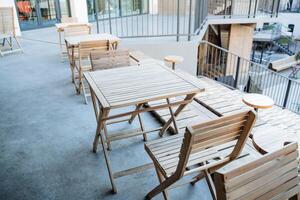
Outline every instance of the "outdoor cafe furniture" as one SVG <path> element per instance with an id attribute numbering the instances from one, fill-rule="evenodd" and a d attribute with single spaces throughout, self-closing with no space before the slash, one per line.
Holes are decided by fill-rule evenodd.
<path id="1" fill-rule="evenodd" d="M 65 44 L 63 38 L 65 37 L 77 35 L 81 35 L 90 34 L 91 32 L 91 24 L 89 23 L 81 23 L 75 22 L 75 18 L 74 21 L 70 22 L 64 22 L 55 24 L 58 35 L 58 40 L 61 53 L 61 58 L 63 62 L 66 57 L 67 57 L 66 54 L 67 52 L 65 47 L 64 46 Z M 67 30 L 67 33 L 65 33 L 65 30 Z"/>
<path id="2" fill-rule="evenodd" d="M 110 69 L 120 67 L 128 66 L 132 64 L 137 66 L 137 62 L 131 62 L 130 55 L 130 53 L 128 49 L 108 50 L 106 49 L 102 50 L 98 48 L 96 49 L 90 50 L 90 65 L 86 66 L 89 68 L 84 68 L 86 69 L 81 72 L 88 71 L 95 71 L 99 70 Z M 81 78 L 82 87 L 85 103 L 88 104 L 88 102 L 87 97 L 90 96 L 89 87 L 84 78 Z"/>
<path id="3" fill-rule="evenodd" d="M 300 184 L 298 174 L 298 164 L 297 160 L 298 154 L 298 147 L 297 143 L 291 143 L 278 150 L 273 152 L 253 161 L 245 163 L 241 166 L 228 169 L 223 169 L 217 170 L 214 174 L 214 180 L 216 188 L 217 198 L 219 200 L 265 200 L 300 199 Z"/>
<path id="4" fill-rule="evenodd" d="M 0 7 L 0 43 L 1 41 L 0 48 L 0 56 L 4 56 L 5 54 L 17 52 L 23 52 L 23 50 L 17 38 L 16 31 L 15 20 L 13 7 Z M 14 50 L 14 41 L 16 43 L 16 47 Z"/>
<path id="5" fill-rule="evenodd" d="M 254 110 L 258 112 L 258 109 L 265 109 L 272 108 L 274 104 L 274 102 L 270 97 L 260 94 L 256 94 L 252 93 L 254 94 L 245 94 L 242 100 L 245 104 L 253 108 L 254 108 Z"/>
<path id="6" fill-rule="evenodd" d="M 275 150 L 279 149 L 283 147 L 286 141 L 291 142 L 296 142 L 300 145 L 300 134 L 295 132 L 285 130 L 285 129 L 278 127 L 274 127 L 270 125 L 270 126 L 263 131 L 259 131 L 253 132 L 253 144 L 254 146 L 260 153 L 265 154 L 269 153 Z M 287 120 L 289 120 L 288 117 Z M 289 119 L 292 120 L 294 119 Z"/>
<path id="7" fill-rule="evenodd" d="M 175 183 L 178 183 L 184 176 L 193 175 L 193 179 L 188 182 L 194 184 L 205 177 L 214 200 L 216 196 L 212 179 L 210 175 L 216 171 L 216 170 L 234 160 L 239 156 L 243 149 L 256 119 L 256 114 L 252 111 L 248 111 L 224 117 L 223 117 L 186 128 L 184 136 L 178 135 L 156 140 L 145 144 L 145 148 L 154 164 L 160 184 L 147 194 L 146 199 L 151 199 L 158 194 L 162 192 L 166 200 L 167 198 L 167 194 L 166 192 L 168 188 L 176 187 Z"/>
<path id="8" fill-rule="evenodd" d="M 109 41 L 107 40 L 97 40 L 95 41 L 90 41 L 80 42 L 78 49 L 78 57 L 75 61 L 74 65 L 75 65 L 76 72 L 78 73 L 78 74 L 77 78 L 75 75 L 76 73 L 72 73 L 73 77 L 74 81 L 75 79 L 75 87 L 78 95 L 79 94 L 80 94 L 83 89 L 84 93 L 85 101 L 87 103 L 86 95 L 84 90 L 83 81 L 83 73 L 91 70 L 90 57 L 91 52 L 94 51 L 100 51 L 107 52 L 109 49 Z"/>
<path id="9" fill-rule="evenodd" d="M 184 58 L 180 56 L 168 55 L 170 56 L 167 56 L 164 58 L 165 62 L 170 63 L 171 63 L 173 71 L 174 70 L 175 70 L 176 63 L 177 64 L 183 62 Z"/>
<path id="10" fill-rule="evenodd" d="M 170 69 L 162 65 L 156 64 L 149 64 L 149 66 L 145 65 L 139 66 L 133 66 L 83 73 L 90 87 L 95 114 L 97 121 L 97 128 L 93 145 L 93 152 L 97 152 L 97 147 L 100 139 L 106 162 L 112 187 L 113 192 L 117 192 L 117 190 L 114 179 L 126 175 L 134 170 L 127 170 L 122 172 L 114 173 L 111 166 L 106 145 L 113 141 L 145 134 L 159 130 L 160 133 L 164 133 L 172 123 L 176 126 L 176 118 L 185 107 L 193 100 L 194 96 L 204 90 L 200 85 L 193 82 Z M 171 117 L 164 126 L 156 129 L 148 130 L 140 123 L 140 131 L 136 132 L 125 131 L 119 134 L 110 135 L 107 129 L 107 126 L 111 120 L 119 120 L 124 122 L 124 117 L 128 116 L 129 118 L 125 120 L 132 121 L 139 114 L 165 108 L 169 108 Z M 166 103 L 156 106 L 148 108 L 141 106 L 145 103 L 159 100 L 166 100 Z M 122 108 L 133 108 L 129 111 L 127 110 L 117 114 L 110 115 L 111 110 Z M 170 102 L 171 98 L 180 97 L 184 96 L 184 99 Z M 176 110 L 172 109 L 176 106 Z"/>
<path id="11" fill-rule="evenodd" d="M 110 49 L 116 49 L 120 41 L 120 38 L 117 37 L 109 34 L 91 34 L 87 35 L 71 36 L 66 36 L 65 39 L 66 44 L 67 48 L 70 65 L 72 76 L 72 82 L 75 83 L 75 76 L 74 72 L 76 59 L 78 59 L 78 50 L 80 43 L 84 42 L 99 41 L 109 41 L 109 45 Z"/>

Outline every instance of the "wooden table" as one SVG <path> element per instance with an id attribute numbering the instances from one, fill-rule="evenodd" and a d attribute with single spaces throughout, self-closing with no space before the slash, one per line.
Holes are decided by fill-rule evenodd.
<path id="1" fill-rule="evenodd" d="M 65 41 L 67 45 L 67 51 L 71 53 L 68 53 L 68 55 L 72 55 L 69 58 L 70 66 L 72 74 L 72 80 L 74 83 L 74 77 L 73 79 L 74 73 L 76 59 L 75 54 L 75 49 L 78 48 L 80 43 L 83 42 L 93 41 L 106 40 L 110 41 L 110 47 L 113 49 L 117 49 L 118 44 L 119 44 L 121 39 L 113 35 L 104 33 L 105 34 L 92 34 L 88 35 L 76 36 L 67 37 L 66 36 Z"/>
<path id="2" fill-rule="evenodd" d="M 265 154 L 282 148 L 286 142 L 298 142 L 299 145 L 300 143 L 300 135 L 294 132 L 290 132 L 290 131 L 269 125 L 268 127 L 265 126 L 260 128 L 257 132 L 253 132 L 253 143 L 255 147 L 260 153 Z"/>
<path id="3" fill-rule="evenodd" d="M 274 101 L 271 98 L 264 95 L 258 94 L 245 94 L 242 101 L 247 105 L 254 108 L 256 112 L 259 109 L 265 109 L 270 108 L 274 105 Z"/>
<path id="4" fill-rule="evenodd" d="M 185 107 L 193 100 L 194 96 L 204 90 L 202 86 L 186 78 L 180 74 L 162 65 L 154 63 L 138 66 L 134 66 L 84 73 L 84 75 L 90 87 L 92 100 L 97 121 L 97 128 L 93 145 L 93 151 L 96 152 L 98 143 L 100 138 L 108 170 L 113 191 L 117 191 L 114 180 L 116 178 L 134 173 L 140 170 L 146 166 L 141 166 L 134 169 L 126 170 L 122 172 L 113 173 L 110 163 L 106 146 L 109 145 L 111 141 L 140 135 L 159 130 L 160 136 L 169 128 L 172 123 L 177 130 L 176 118 Z M 129 116 L 131 121 L 137 116 L 141 119 L 140 113 L 162 109 L 169 108 L 170 118 L 162 128 L 147 131 L 141 122 L 140 125 L 141 131 L 132 133 L 126 132 L 109 136 L 106 127 L 108 121 L 119 119 L 125 116 Z M 110 115 L 110 110 L 124 107 L 134 108 L 129 111 L 123 112 L 118 114 Z M 165 100 L 165 103 L 151 107 L 143 107 L 144 104 L 158 100 Z M 171 98 L 181 97 L 185 96 L 179 100 L 170 102 Z M 178 108 L 173 111 L 174 106 Z"/>
<path id="5" fill-rule="evenodd" d="M 59 48 L 60 46 L 62 61 L 64 60 L 65 56 L 64 57 L 63 45 L 66 45 L 63 43 L 62 34 L 63 33 L 65 28 L 69 26 L 76 25 L 86 25 L 91 27 L 93 25 L 89 23 L 59 23 L 55 24 L 58 34 Z"/>

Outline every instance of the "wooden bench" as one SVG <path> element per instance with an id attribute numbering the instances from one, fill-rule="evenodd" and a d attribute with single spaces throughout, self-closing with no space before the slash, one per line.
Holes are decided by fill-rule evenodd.
<path id="1" fill-rule="evenodd" d="M 282 149 L 266 155 L 261 158 L 238 167 L 227 171 L 219 170 L 214 174 L 214 180 L 216 188 L 217 198 L 219 200 L 253 200 L 255 199 L 260 200 L 275 199 L 279 200 L 286 199 L 300 199 L 300 189 L 298 173 L 298 163 L 297 159 L 298 155 L 298 145 L 295 143 L 290 143 Z"/>
<path id="2" fill-rule="evenodd" d="M 256 118 L 256 116 L 253 111 L 248 111 L 221 118 L 196 125 L 187 128 L 183 138 L 182 134 L 157 140 L 145 144 L 145 150 L 148 153 L 154 164 L 160 183 L 157 187 L 147 194 L 146 199 L 150 199 L 162 192 L 166 200 L 167 196 L 166 190 L 185 175 L 197 174 L 191 181 L 194 184 L 204 177 L 206 178 L 213 197 L 215 197 L 214 187 L 210 175 L 212 173 L 219 168 L 232 161 L 239 156 L 247 140 Z"/>
<path id="3" fill-rule="evenodd" d="M 300 60 L 296 61 L 295 56 L 294 54 L 294 56 L 290 56 L 287 58 L 285 58 L 271 62 L 269 65 L 269 69 L 273 70 L 277 72 L 279 72 L 290 68 L 295 65 L 300 64 Z"/>

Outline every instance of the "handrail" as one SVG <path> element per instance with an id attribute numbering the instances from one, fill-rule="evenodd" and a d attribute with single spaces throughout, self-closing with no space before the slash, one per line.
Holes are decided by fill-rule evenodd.
<path id="1" fill-rule="evenodd" d="M 277 105 L 281 107 L 286 108 L 294 112 L 300 113 L 300 98 L 299 100 L 300 92 L 300 83 L 291 78 L 278 73 L 270 69 L 265 66 L 251 61 L 214 44 L 207 41 L 201 41 L 199 44 L 198 61 L 197 76 L 205 76 L 213 79 L 235 88 L 239 89 L 243 88 L 246 92 L 261 92 L 272 97 Z"/>

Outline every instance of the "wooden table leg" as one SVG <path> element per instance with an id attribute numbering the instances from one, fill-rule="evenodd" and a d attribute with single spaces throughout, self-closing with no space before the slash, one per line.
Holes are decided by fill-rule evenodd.
<path id="1" fill-rule="evenodd" d="M 112 188 L 113 193 L 117 193 L 117 189 L 114 182 L 113 172 L 111 166 L 108 154 L 107 149 L 105 145 L 105 139 L 103 135 L 103 134 L 100 133 L 101 142 L 103 150 L 106 163 L 108 170 L 110 180 Z"/>
<path id="2" fill-rule="evenodd" d="M 134 120 L 135 118 L 138 114 L 137 113 L 133 113 L 131 116 L 131 117 L 129 120 L 130 125 Z M 143 104 L 138 104 L 136 107 L 135 111 L 140 110 L 140 108 L 141 108 Z"/>
<path id="3" fill-rule="evenodd" d="M 172 107 L 169 107 L 170 114 L 174 125 L 175 133 L 178 134 L 179 132 L 177 125 L 176 118 L 174 115 L 174 113 L 172 109 Z M 167 99 L 166 99 L 168 104 L 170 104 L 170 101 L 168 97 Z"/>
<path id="4" fill-rule="evenodd" d="M 165 124 L 162 128 L 159 133 L 160 136 L 162 137 L 165 132 L 170 126 L 172 122 L 176 123 L 177 122 L 173 120 L 172 117 L 165 123 Z M 176 118 L 179 114 L 188 104 L 184 104 L 180 105 L 177 109 L 174 114 L 174 118 Z M 185 101 L 192 101 L 194 97 L 197 94 L 189 94 L 189 96 L 188 94 L 184 100 Z"/>
<path id="5" fill-rule="evenodd" d="M 101 135 L 101 132 L 105 125 L 105 120 L 102 119 L 107 117 L 109 113 L 109 109 L 101 109 L 101 113 L 98 115 L 97 126 L 97 127 L 94 140 L 93 147 L 93 152 L 96 153 L 100 135 Z M 104 141 L 103 141 L 104 143 L 106 142 Z"/>

